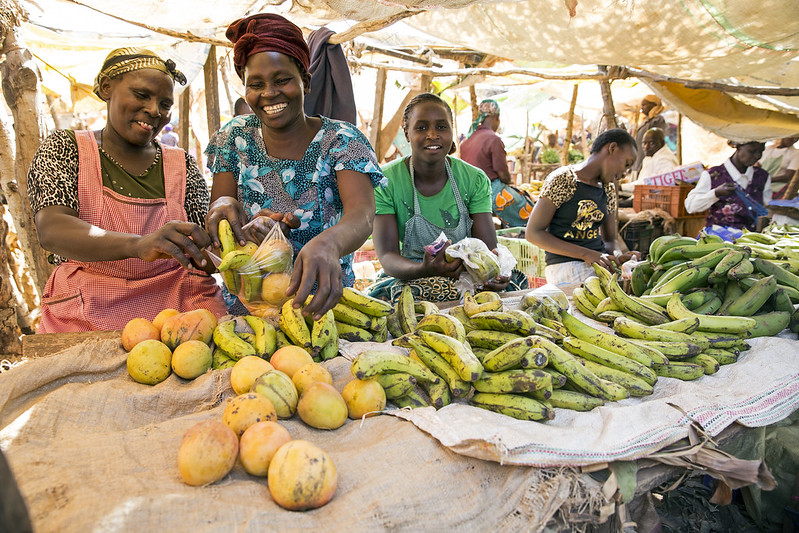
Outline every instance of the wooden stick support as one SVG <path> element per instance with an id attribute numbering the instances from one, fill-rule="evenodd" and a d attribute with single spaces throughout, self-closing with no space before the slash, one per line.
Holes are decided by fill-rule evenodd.
<path id="1" fill-rule="evenodd" d="M 386 69 L 379 69 L 377 73 L 376 89 L 372 122 L 370 130 L 370 142 L 374 148 L 379 148 L 380 138 L 380 134 L 382 125 L 384 101 L 387 77 L 387 73 Z"/>
<path id="2" fill-rule="evenodd" d="M 567 125 L 562 152 L 562 158 L 563 164 L 568 164 L 569 160 L 569 154 L 571 146 L 571 139 L 573 130 L 574 114 L 578 93 L 578 84 L 574 84 L 572 97 L 568 114 Z"/>
<path id="3" fill-rule="evenodd" d="M 209 50 L 207 59 L 203 67 L 205 87 L 206 115 L 209 136 L 220 129 L 220 111 L 219 98 L 218 75 L 216 52 L 216 46 L 212 45 Z"/>

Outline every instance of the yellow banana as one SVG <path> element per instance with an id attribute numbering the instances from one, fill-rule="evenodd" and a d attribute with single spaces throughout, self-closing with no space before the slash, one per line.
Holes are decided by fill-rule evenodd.
<path id="1" fill-rule="evenodd" d="M 598 398 L 577 392 L 572 391 L 555 389 L 547 400 L 553 407 L 568 409 L 576 411 L 589 411 L 597 407 L 604 405 L 604 401 L 600 398 Z"/>
<path id="2" fill-rule="evenodd" d="M 521 360 L 524 356 L 533 346 L 533 342 L 532 337 L 527 336 L 513 340 L 494 350 L 485 356 L 482 361 L 483 367 L 490 372 L 497 372 L 519 367 Z M 486 392 L 500 392 L 498 391 L 483 391 Z"/>
<path id="3" fill-rule="evenodd" d="M 724 365 L 731 364 L 737 362 L 738 354 L 732 351 L 723 349 L 715 348 L 711 348 L 701 352 L 705 355 L 711 357 L 717 361 L 720 365 Z"/>
<path id="4" fill-rule="evenodd" d="M 431 302 L 425 301 L 421 301 L 414 304 L 414 313 L 420 314 L 424 316 L 435 313 L 441 312 L 437 305 Z"/>
<path id="5" fill-rule="evenodd" d="M 378 317 L 386 317 L 393 312 L 393 306 L 389 303 L 379 299 L 370 296 L 350 287 L 344 287 L 341 301 L 348 306 L 371 316 Z"/>
<path id="6" fill-rule="evenodd" d="M 293 345 L 291 341 L 281 329 L 277 327 L 276 331 L 277 349 L 281 348 L 285 346 Z"/>
<path id="7" fill-rule="evenodd" d="M 590 300 L 594 307 L 597 307 L 601 301 L 605 299 L 607 296 L 602 286 L 600 279 L 596 276 L 591 276 L 584 281 L 582 286 L 588 299 Z"/>
<path id="8" fill-rule="evenodd" d="M 541 390 L 552 390 L 552 379 L 550 375 L 537 369 L 532 369 L 528 370 L 508 370 L 500 372 L 486 372 L 483 377 L 473 383 L 476 391 L 490 393 L 523 393 Z"/>
<path id="9" fill-rule="evenodd" d="M 526 352 L 519 362 L 519 366 L 524 369 L 534 369 L 532 368 L 543 369 L 548 365 L 548 356 L 546 350 L 539 348 L 532 348 Z"/>
<path id="10" fill-rule="evenodd" d="M 410 337 L 408 341 L 415 354 L 423 364 L 444 380 L 448 385 L 453 395 L 457 398 L 464 397 L 471 391 L 471 384 L 462 380 L 460 376 L 446 360 L 434 350 L 425 344 L 421 339 L 417 339 Z"/>
<path id="11" fill-rule="evenodd" d="M 323 361 L 335 358 L 338 355 L 339 343 L 338 326 L 336 325 L 332 330 L 332 334 L 330 339 L 328 343 L 323 347 L 318 357 Z"/>
<path id="12" fill-rule="evenodd" d="M 699 338 L 680 332 L 661 329 L 655 327 L 645 326 L 624 317 L 618 317 L 613 324 L 613 329 L 618 333 L 628 338 L 652 341 L 657 341 L 677 343 L 693 343 L 704 349 L 709 347 L 709 343 L 705 339 Z"/>
<path id="13" fill-rule="evenodd" d="M 397 338 L 403 335 L 404 333 L 400 324 L 398 312 L 394 312 L 387 317 L 387 328 L 392 337 Z"/>
<path id="14" fill-rule="evenodd" d="M 649 395 L 653 393 L 653 386 L 645 380 L 623 371 L 607 367 L 603 365 L 589 360 L 581 359 L 580 362 L 589 370 L 600 378 L 617 384 L 625 388 L 631 396 L 638 397 Z"/>
<path id="15" fill-rule="evenodd" d="M 227 270 L 240 270 L 250 263 L 252 258 L 250 254 L 240 250 L 233 250 L 226 254 L 219 266 L 217 268 L 218 272 L 223 272 Z"/>
<path id="16" fill-rule="evenodd" d="M 230 293 L 234 295 L 238 295 L 241 287 L 240 276 L 238 272 L 232 270 L 228 270 L 221 273 L 225 285 Z"/>
<path id="17" fill-rule="evenodd" d="M 216 346 L 228 354 L 231 359 L 237 361 L 246 356 L 256 355 L 256 351 L 253 346 L 239 337 L 235 332 L 236 321 L 232 320 L 228 320 L 218 324 L 213 333 L 213 339 Z"/>
<path id="18" fill-rule="evenodd" d="M 720 366 L 719 362 L 714 358 L 708 355 L 703 354 L 699 354 L 689 358 L 683 360 L 687 362 L 699 365 L 703 368 L 704 374 L 708 375 L 716 373 L 719 370 Z"/>
<path id="19" fill-rule="evenodd" d="M 452 403 L 452 394 L 446 382 L 442 380 L 438 383 L 422 382 L 419 384 L 425 391 L 430 399 L 432 406 L 439 409 Z"/>
<path id="20" fill-rule="evenodd" d="M 662 307 L 633 296 L 627 295 L 622 289 L 618 283 L 618 274 L 614 274 L 611 279 L 608 285 L 608 292 L 613 301 L 620 309 L 629 314 L 639 318 L 652 325 L 660 324 L 671 321 Z"/>
<path id="21" fill-rule="evenodd" d="M 236 365 L 236 361 L 230 358 L 229 354 L 217 346 L 214 351 L 212 357 L 212 369 L 216 370 L 218 369 L 231 368 Z"/>
<path id="22" fill-rule="evenodd" d="M 406 395 L 393 399 L 392 401 L 397 407 L 404 408 L 419 408 L 432 406 L 431 402 L 424 391 L 417 384 Z"/>
<path id="23" fill-rule="evenodd" d="M 237 244 L 230 224 L 227 219 L 220 219 L 218 226 L 218 236 L 221 247 L 220 251 L 220 255 L 222 259 L 230 252 L 236 249 Z"/>
<path id="24" fill-rule="evenodd" d="M 537 329 L 537 324 L 533 318 L 526 312 L 517 309 L 508 311 L 511 314 L 520 320 L 522 325 L 515 332 L 524 336 L 535 334 Z"/>
<path id="25" fill-rule="evenodd" d="M 478 329 L 499 331 L 514 332 L 522 328 L 523 323 L 521 319 L 512 313 L 496 311 L 490 311 L 488 312 L 482 312 L 474 314 L 470 318 L 472 322 Z"/>
<path id="26" fill-rule="evenodd" d="M 466 332 L 462 323 L 454 317 L 443 313 L 433 313 L 425 316 L 417 325 L 417 330 L 425 330 L 438 332 L 456 339 L 461 342 L 466 342 Z"/>
<path id="27" fill-rule="evenodd" d="M 309 351 L 312 347 L 311 338 L 311 334 L 300 309 L 293 308 L 294 298 L 284 303 L 282 307 L 279 322 L 279 326 L 288 337 L 293 344 L 304 348 Z"/>
<path id="28" fill-rule="evenodd" d="M 582 389 L 591 394 L 609 400 L 615 400 L 621 394 L 616 387 L 610 386 L 592 372 L 588 370 L 569 353 L 560 347 L 540 336 L 532 336 L 534 346 L 545 349 L 548 353 L 550 365 L 563 374 Z"/>
<path id="29" fill-rule="evenodd" d="M 384 331 L 388 332 L 387 325 L 388 319 L 387 315 L 382 317 L 374 317 L 372 320 L 372 324 L 369 329 L 375 332 Z"/>
<path id="30" fill-rule="evenodd" d="M 410 286 L 404 285 L 402 288 L 397 305 L 396 310 L 400 326 L 403 333 L 411 333 L 416 330 L 417 322 L 414 307 L 414 298 Z"/>
<path id="31" fill-rule="evenodd" d="M 474 299 L 478 304 L 482 304 L 501 300 L 500 295 L 495 292 L 491 291 L 481 291 L 481 292 L 474 294 Z"/>
<path id="32" fill-rule="evenodd" d="M 659 329 L 679 332 L 684 333 L 689 335 L 695 332 L 699 327 L 699 322 L 698 318 L 692 317 L 676 320 L 662 324 L 657 326 Z"/>
<path id="33" fill-rule="evenodd" d="M 374 341 L 374 334 L 369 330 L 345 323 L 336 321 L 336 327 L 339 337 L 351 342 L 370 342 Z"/>
<path id="34" fill-rule="evenodd" d="M 450 337 L 430 331 L 420 330 L 418 333 L 422 340 L 430 347 L 441 355 L 458 373 L 462 380 L 472 382 L 480 378 L 483 372 L 483 368 L 480 362 L 472 352 L 468 345 L 460 342 Z"/>
<path id="35" fill-rule="evenodd" d="M 695 380 L 704 375 L 704 370 L 702 366 L 696 364 L 678 361 L 675 361 L 668 365 L 654 364 L 653 369 L 657 374 L 658 376 L 678 379 L 686 381 Z"/>
<path id="36" fill-rule="evenodd" d="M 277 350 L 277 340 L 275 328 L 263 319 L 256 316 L 249 315 L 244 317 L 245 320 L 253 330 L 255 334 L 255 339 L 253 344 L 259 357 L 268 358 Z"/>
<path id="37" fill-rule="evenodd" d="M 656 349 L 671 361 L 684 359 L 698 354 L 704 349 L 698 345 L 692 342 L 682 342 L 654 341 L 639 339 L 631 339 L 633 342 Z M 701 339 L 697 337 L 696 340 L 702 341 L 707 339 Z"/>
<path id="38" fill-rule="evenodd" d="M 568 381 L 567 377 L 550 366 L 543 367 L 541 370 L 551 375 L 553 385 L 553 389 L 559 389 L 563 387 Z"/>
<path id="39" fill-rule="evenodd" d="M 260 271 L 256 269 L 254 272 L 248 272 L 240 271 L 240 282 L 241 282 L 239 294 L 244 301 L 249 302 L 261 299 L 261 290 L 263 279 Z"/>
<path id="40" fill-rule="evenodd" d="M 352 363 L 351 372 L 357 379 L 368 379 L 378 374 L 391 373 L 406 373 L 412 375 L 418 380 L 437 382 L 440 378 L 425 366 L 411 359 L 402 353 L 380 350 L 367 350 L 358 355 Z"/>
<path id="41" fill-rule="evenodd" d="M 493 311 L 500 311 L 503 305 L 501 299 L 499 300 L 488 301 L 481 304 L 477 302 L 471 292 L 467 291 L 464 295 L 464 300 L 463 307 L 466 314 L 470 317 L 480 312 Z"/>
<path id="42" fill-rule="evenodd" d="M 383 388 L 387 398 L 392 400 L 403 396 L 413 389 L 414 386 L 417 382 L 416 378 L 406 373 L 395 373 L 393 374 L 378 374 L 369 379 L 377 382 Z"/>
<path id="43" fill-rule="evenodd" d="M 540 324 L 555 331 L 560 334 L 562 338 L 570 335 L 568 330 L 564 327 L 559 318 L 555 320 L 548 318 L 541 318 Z"/>
<path id="44" fill-rule="evenodd" d="M 573 354 L 610 368 L 625 372 L 638 377 L 651 385 L 655 384 L 657 380 L 657 376 L 651 368 L 621 355 L 612 352 L 575 337 L 566 337 L 563 341 L 564 348 Z"/>
<path id="45" fill-rule="evenodd" d="M 699 330 L 712 332 L 725 333 L 743 333 L 756 325 L 755 320 L 747 317 L 717 316 L 696 314 L 686 308 L 681 302 L 680 295 L 675 293 L 670 298 L 666 308 L 669 315 L 675 320 L 685 318 L 697 318 L 699 321 Z"/>
<path id="46" fill-rule="evenodd" d="M 332 311 L 336 321 L 359 327 L 359 328 L 368 329 L 372 326 L 373 317 L 346 305 L 342 303 L 338 303 L 333 307 Z"/>
<path id="47" fill-rule="evenodd" d="M 513 394 L 477 393 L 468 401 L 471 405 L 519 419 L 532 421 L 553 419 L 555 415 L 554 410 L 548 408 L 537 400 L 525 396 Z"/>
<path id="48" fill-rule="evenodd" d="M 319 320 L 314 321 L 311 330 L 311 355 L 316 356 L 320 355 L 323 348 L 329 344 L 337 330 L 336 321 L 332 310 L 328 310 Z"/>
<path id="49" fill-rule="evenodd" d="M 655 361 L 667 365 L 669 360 L 662 354 L 656 350 L 639 345 L 627 340 L 594 328 L 582 322 L 564 310 L 561 314 L 561 320 L 572 336 L 596 345 L 614 353 L 624 356 L 650 367 Z"/>
<path id="50" fill-rule="evenodd" d="M 472 330 L 477 329 L 471 322 L 470 317 L 466 313 L 463 306 L 455 306 L 448 309 L 449 315 L 454 317 L 459 320 L 464 327 L 466 333 Z"/>
<path id="51" fill-rule="evenodd" d="M 467 333 L 467 341 L 471 347 L 472 346 L 493 350 L 513 340 L 522 337 L 515 333 L 486 330 L 474 330 Z"/>
<path id="52" fill-rule="evenodd" d="M 581 287 L 576 287 L 572 293 L 572 299 L 577 309 L 584 315 L 590 318 L 595 317 L 596 309 L 586 295 L 585 290 Z"/>

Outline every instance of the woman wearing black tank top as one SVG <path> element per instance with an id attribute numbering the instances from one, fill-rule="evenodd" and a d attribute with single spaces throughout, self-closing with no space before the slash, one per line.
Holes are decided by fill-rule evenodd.
<path id="1" fill-rule="evenodd" d="M 635 164 L 637 148 L 634 138 L 623 129 L 611 129 L 598 136 L 592 146 L 588 160 L 580 166 L 565 166 L 551 173 L 546 179 L 527 225 L 526 239 L 546 251 L 546 282 L 557 285 L 568 293 L 593 273 L 592 264 L 598 263 L 611 271 L 638 252 L 624 253 L 619 240 L 615 212 L 615 183 Z"/>

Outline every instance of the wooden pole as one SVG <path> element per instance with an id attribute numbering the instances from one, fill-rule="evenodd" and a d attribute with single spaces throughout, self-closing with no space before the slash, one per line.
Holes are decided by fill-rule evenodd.
<path id="1" fill-rule="evenodd" d="M 2 89 L 5 100 L 12 112 L 16 136 L 16 151 L 13 177 L 9 175 L 0 176 L 0 183 L 6 196 L 11 214 L 14 220 L 20 244 L 40 297 L 53 267 L 48 261 L 48 253 L 40 245 L 30 201 L 27 194 L 27 174 L 34 155 L 45 135 L 46 130 L 42 114 L 39 107 L 41 93 L 39 84 L 40 74 L 31 54 L 18 39 L 17 27 L 8 29 L 1 52 L 5 54 L 5 60 L 0 66 L 2 77 Z"/>
<path id="2" fill-rule="evenodd" d="M 581 144 L 582 152 L 584 159 L 587 158 L 588 149 L 586 139 L 586 130 L 584 116 L 583 112 L 581 110 Z"/>
<path id="3" fill-rule="evenodd" d="M 682 123 L 683 115 L 678 112 L 677 125 L 677 137 L 676 156 L 679 164 L 682 165 L 683 163 L 682 136 Z"/>
<path id="4" fill-rule="evenodd" d="M 191 90 L 189 85 L 184 87 L 184 89 L 179 98 L 179 122 L 178 126 L 179 136 L 179 146 L 187 153 L 189 148 L 190 124 Z"/>
<path id="5" fill-rule="evenodd" d="M 603 102 L 603 114 L 604 124 L 601 123 L 598 132 L 598 134 L 608 129 L 618 128 L 618 124 L 616 118 L 616 113 L 612 97 L 612 93 L 610 83 L 606 77 L 599 80 L 599 81 Z M 600 66 L 600 69 L 607 71 L 607 66 Z M 602 127 L 604 125 L 604 130 Z"/>
<path id="6" fill-rule="evenodd" d="M 231 116 L 235 115 L 235 104 L 230 91 L 230 83 L 228 73 L 228 62 L 224 55 L 223 57 L 219 69 L 222 81 L 226 96 L 229 106 Z"/>
<path id="7" fill-rule="evenodd" d="M 799 168 L 797 168 L 790 182 L 789 183 L 785 193 L 782 199 L 791 200 L 795 198 L 799 189 Z"/>
<path id="8" fill-rule="evenodd" d="M 370 130 L 370 142 L 373 147 L 379 148 L 380 144 L 380 134 L 382 126 L 384 100 L 386 87 L 387 75 L 386 69 L 378 69 L 372 123 Z M 382 156 L 378 155 L 378 162 Z"/>
<path id="9" fill-rule="evenodd" d="M 478 101 L 477 103 L 476 89 L 474 85 L 469 86 L 470 101 L 471 107 L 472 122 L 476 121 L 479 114 Z"/>
<path id="10" fill-rule="evenodd" d="M 573 130 L 574 112 L 578 94 L 578 84 L 574 84 L 572 97 L 567 119 L 567 125 L 564 142 L 562 150 L 562 161 L 567 165 L 569 161 L 569 155 L 571 143 L 571 139 Z"/>
<path id="11" fill-rule="evenodd" d="M 207 123 L 209 136 L 220 129 L 220 113 L 219 98 L 218 75 L 216 52 L 216 47 L 211 45 L 209 51 L 208 56 L 203 68 L 204 74 Z"/>

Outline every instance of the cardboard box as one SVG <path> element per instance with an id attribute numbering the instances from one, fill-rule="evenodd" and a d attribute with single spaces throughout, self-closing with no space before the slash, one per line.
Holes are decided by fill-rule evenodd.
<path id="1" fill-rule="evenodd" d="M 677 182 L 690 183 L 696 183 L 699 179 L 704 168 L 700 161 L 686 165 L 684 165 L 668 173 L 650 177 L 644 179 L 644 184 L 658 186 L 674 186 Z"/>

